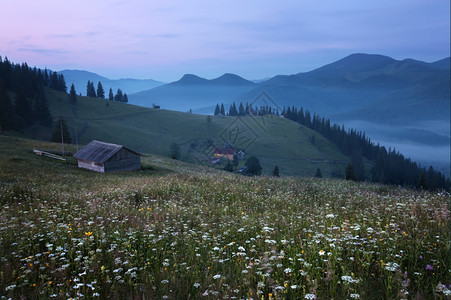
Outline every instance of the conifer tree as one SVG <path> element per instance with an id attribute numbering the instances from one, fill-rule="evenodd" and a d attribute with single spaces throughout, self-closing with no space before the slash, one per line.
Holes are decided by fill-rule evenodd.
<path id="1" fill-rule="evenodd" d="M 246 114 L 245 109 L 242 102 L 240 102 L 238 113 L 239 116 L 245 116 Z"/>
<path id="2" fill-rule="evenodd" d="M 52 117 L 49 110 L 47 99 L 43 86 L 40 86 L 40 87 L 37 94 L 35 104 L 35 119 L 41 124 L 45 126 L 50 126 L 52 122 Z"/>
<path id="3" fill-rule="evenodd" d="M 118 102 L 123 102 L 123 93 L 121 89 L 118 89 L 116 94 L 114 98 L 115 101 Z"/>
<path id="4" fill-rule="evenodd" d="M 224 116 L 225 116 L 225 111 L 223 103 L 221 103 L 220 113 Z"/>
<path id="5" fill-rule="evenodd" d="M 350 162 L 347 167 L 346 170 L 346 174 L 345 176 L 346 180 L 356 180 L 355 174 L 354 172 L 354 168 L 351 162 Z"/>
<path id="6" fill-rule="evenodd" d="M 322 178 L 321 170 L 318 168 L 317 169 L 315 176 L 317 178 Z"/>
<path id="7" fill-rule="evenodd" d="M 219 104 L 216 104 L 215 111 L 214 110 L 214 115 L 218 115 L 220 112 Z"/>
<path id="8" fill-rule="evenodd" d="M 97 97 L 104 99 L 105 97 L 105 93 L 102 85 L 100 81 L 99 80 L 97 87 Z"/>
<path id="9" fill-rule="evenodd" d="M 274 177 L 278 177 L 280 176 L 279 171 L 279 169 L 278 165 L 276 165 L 273 170 L 272 174 Z"/>
<path id="10" fill-rule="evenodd" d="M 34 122 L 33 114 L 31 105 L 26 96 L 26 94 L 23 88 L 21 89 L 20 89 L 16 95 L 16 97 L 14 109 L 15 113 L 18 118 L 16 123 L 17 129 L 22 129 L 30 125 Z"/>
<path id="11" fill-rule="evenodd" d="M 0 79 L 0 131 L 3 135 L 4 130 L 7 130 L 12 129 L 13 125 L 13 106 L 10 98 L 6 90 L 3 80 Z"/>
<path id="12" fill-rule="evenodd" d="M 77 101 L 77 97 L 75 89 L 74 84 L 72 84 L 70 89 L 69 98 L 70 103 L 76 103 Z"/>
<path id="13" fill-rule="evenodd" d="M 127 103 L 128 103 L 128 97 L 126 93 L 124 93 L 123 97 L 122 102 Z"/>
<path id="14" fill-rule="evenodd" d="M 87 94 L 86 92 L 87 97 L 95 97 L 97 96 L 96 93 L 94 86 L 94 83 L 89 81 L 88 79 L 87 86 Z"/>
<path id="15" fill-rule="evenodd" d="M 61 139 L 63 136 L 63 142 L 69 144 L 71 143 L 71 139 L 67 125 L 65 121 L 61 116 L 56 123 L 54 129 L 52 136 L 50 141 L 53 142 L 61 143 Z M 61 132 L 62 129 L 62 134 Z"/>
<path id="16" fill-rule="evenodd" d="M 109 90 L 109 95 L 108 100 L 113 101 L 114 101 L 114 97 L 113 92 L 111 87 Z"/>

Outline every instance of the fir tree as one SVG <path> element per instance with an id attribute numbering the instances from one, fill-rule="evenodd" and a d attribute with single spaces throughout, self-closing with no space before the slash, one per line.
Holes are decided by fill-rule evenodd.
<path id="1" fill-rule="evenodd" d="M 113 92 L 111 87 L 109 90 L 109 95 L 108 100 L 113 101 L 114 101 L 114 97 Z"/>
<path id="2" fill-rule="evenodd" d="M 86 92 L 87 97 L 97 97 L 96 92 L 94 87 L 94 83 L 89 81 L 88 79 L 87 86 L 87 94 Z"/>
<path id="3" fill-rule="evenodd" d="M 276 165 L 273 170 L 272 174 L 274 177 L 278 177 L 280 176 L 279 171 L 279 169 L 278 165 Z"/>
<path id="4" fill-rule="evenodd" d="M 240 102 L 238 114 L 240 116 L 245 116 L 246 114 L 246 112 L 242 102 Z"/>
<path id="5" fill-rule="evenodd" d="M 35 106 L 35 119 L 42 125 L 47 126 L 51 126 L 52 121 L 52 117 L 49 110 L 47 99 L 43 86 L 40 86 L 39 90 L 36 97 Z"/>
<path id="6" fill-rule="evenodd" d="M 99 80 L 97 87 L 97 97 L 104 99 L 105 97 L 105 93 L 102 85 L 100 81 Z"/>
<path id="7" fill-rule="evenodd" d="M 122 102 L 127 103 L 128 103 L 128 97 L 126 93 L 124 93 Z"/>
<path id="8" fill-rule="evenodd" d="M 26 96 L 24 89 L 20 89 L 16 96 L 14 110 L 17 117 L 16 128 L 18 129 L 22 129 L 29 125 L 33 124 L 34 121 L 32 109 L 31 105 Z"/>
<path id="9" fill-rule="evenodd" d="M 218 115 L 220 112 L 219 104 L 216 104 L 215 111 L 214 110 L 214 115 Z"/>
<path id="10" fill-rule="evenodd" d="M 0 130 L 3 135 L 4 130 L 7 130 L 12 129 L 13 125 L 13 106 L 10 98 L 6 90 L 6 88 L 2 79 L 0 79 Z"/>
<path id="11" fill-rule="evenodd" d="M 317 178 L 322 178 L 321 170 L 318 168 L 317 169 L 315 176 Z"/>
<path id="12" fill-rule="evenodd" d="M 225 111 L 223 103 L 221 103 L 221 106 L 220 111 L 221 115 L 225 116 Z"/>
<path id="13" fill-rule="evenodd" d="M 351 162 L 350 162 L 347 167 L 346 170 L 346 174 L 345 176 L 346 180 L 356 180 L 355 174 L 354 172 L 354 168 Z"/>
<path id="14" fill-rule="evenodd" d="M 75 89 L 74 84 L 72 84 L 70 89 L 69 98 L 70 103 L 76 103 L 77 101 L 77 95 Z"/>
<path id="15" fill-rule="evenodd" d="M 65 121 L 61 116 L 57 122 L 56 122 L 52 136 L 50 141 L 52 142 L 61 143 L 61 139 L 63 136 L 63 142 L 67 144 L 71 144 L 71 139 L 67 125 Z M 62 129 L 62 133 L 61 135 L 61 131 Z"/>
<path id="16" fill-rule="evenodd" d="M 123 93 L 121 89 L 118 89 L 114 98 L 115 101 L 118 102 L 123 102 Z"/>
<path id="17" fill-rule="evenodd" d="M 262 171 L 262 168 L 257 157 L 253 156 L 252 156 L 248 158 L 246 162 L 246 166 L 247 168 L 244 174 L 247 175 L 253 176 L 257 176 L 261 175 Z"/>

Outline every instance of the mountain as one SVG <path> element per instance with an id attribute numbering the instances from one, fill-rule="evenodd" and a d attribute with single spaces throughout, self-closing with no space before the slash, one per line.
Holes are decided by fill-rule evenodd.
<path id="1" fill-rule="evenodd" d="M 237 75 L 227 73 L 219 77 L 210 80 L 196 76 L 197 75 L 187 74 L 177 81 L 170 83 L 148 90 L 128 95 L 130 103 L 146 107 L 151 107 L 154 103 L 165 109 L 187 111 L 191 109 L 195 112 L 202 112 L 207 114 L 211 112 L 216 104 L 222 102 L 227 103 L 232 101 L 245 92 L 250 90 L 257 85 L 253 82 L 245 79 Z"/>
<path id="2" fill-rule="evenodd" d="M 114 80 L 106 78 L 97 74 L 86 71 L 80 70 L 64 70 L 57 73 L 63 74 L 67 85 L 69 89 L 72 83 L 74 84 L 77 94 L 81 93 L 82 95 L 86 95 L 86 88 L 88 80 L 94 82 L 95 88 L 97 88 L 97 84 L 100 80 L 105 91 L 105 96 L 108 97 L 108 92 L 111 87 L 115 95 L 118 89 L 120 89 L 125 93 L 129 94 L 153 88 L 165 83 L 157 81 L 150 79 L 145 79 L 143 80 L 139 79 L 121 78 L 123 79 Z"/>
<path id="3" fill-rule="evenodd" d="M 345 124 L 348 128 L 355 124 L 357 129 L 365 131 L 373 141 L 383 143 L 390 147 L 405 151 L 406 155 L 427 164 L 437 164 L 432 160 L 437 160 L 442 165 L 449 165 L 449 145 L 443 146 L 443 139 L 450 139 L 450 57 L 435 62 L 429 63 L 411 59 L 398 60 L 382 55 L 357 53 L 309 72 L 305 72 L 291 75 L 281 75 L 256 83 L 244 79 L 236 75 L 226 74 L 213 80 L 209 80 L 192 75 L 185 75 L 178 81 L 135 94 L 129 95 L 129 101 L 134 104 L 148 107 L 155 103 L 164 108 L 182 111 L 192 110 L 197 113 L 212 114 L 217 103 L 224 103 L 227 112 L 231 103 L 247 102 L 255 106 L 268 105 L 282 112 L 283 108 L 290 106 L 301 107 L 339 124 Z M 440 155 L 432 156 L 427 152 L 422 150 L 432 145 L 441 145 Z M 430 134 L 430 139 L 414 133 L 417 129 Z"/>

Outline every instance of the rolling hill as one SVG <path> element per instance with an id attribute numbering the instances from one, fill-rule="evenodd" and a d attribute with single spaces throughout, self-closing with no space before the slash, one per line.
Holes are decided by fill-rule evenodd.
<path id="1" fill-rule="evenodd" d="M 319 134 L 303 126 L 283 118 L 271 116 L 259 117 L 226 117 L 222 118 L 157 109 L 146 108 L 94 98 L 79 97 L 76 106 L 69 103 L 67 94 L 48 89 L 49 106 L 52 116 L 63 116 L 67 122 L 73 142 L 77 136 L 79 144 L 86 144 L 94 139 L 125 145 L 138 152 L 169 156 L 171 143 L 180 145 L 182 155 L 181 159 L 185 161 L 210 165 L 215 147 L 221 148 L 225 144 L 229 144 L 245 152 L 246 157 L 254 155 L 260 159 L 264 174 L 270 174 L 277 164 L 282 175 L 313 176 L 319 167 L 324 177 L 329 177 L 333 172 L 342 174 L 350 158 L 340 153 L 337 147 Z M 23 136 L 37 139 L 48 140 L 53 129 L 40 126 L 36 126 L 27 130 Z M 310 142 L 313 135 L 316 143 Z M 239 165 L 244 166 L 244 159 Z M 224 164 L 216 167 L 223 168 Z"/>
<path id="2" fill-rule="evenodd" d="M 142 106 L 150 106 L 154 102 L 168 109 L 186 111 L 192 108 L 195 113 L 213 114 L 215 104 L 224 102 L 226 110 L 233 101 L 261 105 L 269 105 L 281 111 L 284 106 L 296 106 L 330 119 L 334 122 L 365 131 L 372 140 L 399 150 L 409 157 L 426 165 L 431 164 L 449 173 L 449 154 L 450 150 L 449 143 L 442 142 L 450 139 L 450 57 L 431 63 L 411 59 L 397 60 L 383 55 L 363 54 L 353 54 L 340 60 L 309 72 L 292 75 L 280 75 L 258 83 L 230 80 L 230 84 L 214 84 L 214 80 L 206 80 L 193 75 L 186 75 L 181 80 L 129 96 L 130 102 Z M 430 138 L 424 140 L 423 135 L 417 135 L 418 130 L 428 134 Z M 427 149 L 433 150 L 434 146 L 437 151 L 432 157 Z M 261 94 L 266 95 L 266 101 L 258 101 Z"/>

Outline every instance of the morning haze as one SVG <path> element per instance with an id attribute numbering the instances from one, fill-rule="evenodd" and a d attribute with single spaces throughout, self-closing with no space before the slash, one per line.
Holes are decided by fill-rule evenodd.
<path id="1" fill-rule="evenodd" d="M 93 1 L 14 0 L 1 4 L 0 52 L 0 299 L 406 299 L 447 299 L 451 296 L 450 213 L 450 2 L 425 0 L 373 1 L 253 0 Z"/>

